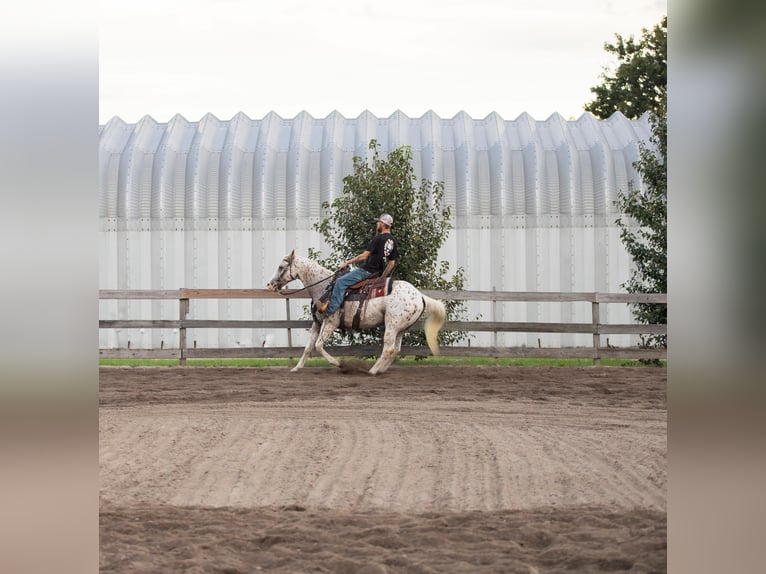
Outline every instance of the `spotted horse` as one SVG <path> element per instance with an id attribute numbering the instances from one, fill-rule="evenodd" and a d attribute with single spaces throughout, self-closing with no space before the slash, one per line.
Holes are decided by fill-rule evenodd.
<path id="1" fill-rule="evenodd" d="M 315 314 L 308 342 L 298 363 L 291 371 L 295 372 L 302 368 L 315 348 L 332 365 L 340 366 L 339 361 L 329 354 L 323 345 L 337 328 L 366 330 L 385 325 L 382 354 L 368 372 L 373 375 L 385 372 L 393 363 L 401 349 L 403 333 L 425 314 L 426 318 L 424 326 L 427 343 L 433 355 L 439 355 L 437 336 L 446 319 L 446 310 L 442 302 L 424 295 L 410 283 L 402 280 L 394 280 L 390 294 L 365 301 L 363 313 L 354 320 L 360 301 L 345 301 L 340 310 L 328 317 Z M 296 279 L 302 282 L 313 301 L 312 308 L 318 305 L 320 298 L 324 293 L 328 282 L 332 280 L 334 273 L 310 259 L 297 255 L 294 250 L 282 259 L 274 275 L 265 287 L 269 290 L 279 292 L 288 284 Z"/>

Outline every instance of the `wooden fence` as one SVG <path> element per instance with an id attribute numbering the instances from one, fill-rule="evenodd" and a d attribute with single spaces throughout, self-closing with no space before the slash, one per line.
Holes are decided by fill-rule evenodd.
<path id="1" fill-rule="evenodd" d="M 291 319 L 290 299 L 308 299 L 305 292 L 285 295 L 262 289 L 182 289 L 173 290 L 100 290 L 99 298 L 103 300 L 178 300 L 178 320 L 133 319 L 99 320 L 99 328 L 106 329 L 120 328 L 179 329 L 178 348 L 142 349 L 102 349 L 98 351 L 101 358 L 172 358 L 184 366 L 188 358 L 298 358 L 303 348 L 292 346 L 292 329 L 309 329 L 312 321 Z M 601 336 L 618 334 L 663 335 L 667 333 L 667 324 L 605 324 L 600 321 L 600 305 L 610 303 L 650 303 L 667 304 L 667 294 L 611 294 L 592 292 L 571 293 L 561 292 L 442 291 L 423 290 L 425 294 L 437 299 L 492 302 L 493 306 L 500 302 L 590 302 L 592 307 L 592 322 L 584 323 L 470 321 L 447 321 L 443 330 L 474 332 L 572 333 L 592 334 L 592 346 L 553 348 L 527 347 L 510 347 L 442 346 L 441 355 L 458 356 L 560 358 L 591 358 L 597 366 L 603 358 L 666 359 L 666 348 L 617 347 L 601 345 Z M 285 320 L 188 320 L 191 301 L 199 299 L 285 299 Z M 245 328 L 287 330 L 288 347 L 212 348 L 196 348 L 196 343 L 189 347 L 186 333 L 189 328 Z M 370 356 L 380 353 L 380 346 L 328 347 L 329 353 L 341 356 Z M 428 347 L 402 347 L 402 355 L 430 355 Z M 421 328 L 422 322 L 412 328 Z"/>

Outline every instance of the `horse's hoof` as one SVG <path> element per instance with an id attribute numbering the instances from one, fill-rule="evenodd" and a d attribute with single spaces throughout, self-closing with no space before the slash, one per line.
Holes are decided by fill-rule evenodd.
<path id="1" fill-rule="evenodd" d="M 289 371 L 294 373 L 299 371 L 299 367 L 298 368 L 297 366 L 293 368 Z"/>

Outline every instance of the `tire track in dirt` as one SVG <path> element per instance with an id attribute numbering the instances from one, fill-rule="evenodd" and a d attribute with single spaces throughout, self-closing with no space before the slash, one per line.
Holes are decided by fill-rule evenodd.
<path id="1" fill-rule="evenodd" d="M 433 431 L 434 441 L 434 447 L 432 452 L 438 457 L 438 461 L 429 461 L 429 468 L 433 468 L 434 474 L 431 502 L 438 507 L 449 507 L 455 504 L 455 486 L 456 476 L 455 467 L 456 463 L 455 450 L 455 432 L 451 432 L 450 427 Z"/>
<path id="2" fill-rule="evenodd" d="M 501 450 L 487 427 L 474 424 L 474 430 L 482 439 L 486 444 L 488 452 L 487 491 L 491 498 L 488 508 L 507 508 L 505 500 L 505 495 L 503 486 L 505 481 L 504 474 L 501 467 L 500 461 L 502 454 Z"/>
<path id="3" fill-rule="evenodd" d="M 548 505 L 615 504 L 627 507 L 641 506 L 665 510 L 664 480 L 651 481 L 647 475 L 662 475 L 665 463 L 663 413 L 645 411 L 638 417 L 611 409 L 568 409 L 551 405 L 484 402 L 433 402 L 420 405 L 357 401 L 352 405 L 338 402 L 312 402 L 143 406 L 122 408 L 102 407 L 100 426 L 102 497 L 117 503 L 162 502 L 185 506 L 300 506 L 349 510 L 391 509 L 406 511 L 452 510 L 456 511 L 512 509 Z"/>
<path id="4" fill-rule="evenodd" d="M 407 476 L 407 470 L 410 466 L 413 455 L 412 439 L 406 424 L 401 421 L 387 421 L 385 427 L 389 430 L 383 434 L 384 439 L 380 445 L 378 455 L 382 463 L 376 478 L 369 492 L 365 503 L 378 507 L 385 507 L 392 504 L 401 496 Z"/>
<path id="5" fill-rule="evenodd" d="M 328 453 L 328 463 L 323 473 L 307 499 L 306 504 L 333 507 L 337 504 L 341 504 L 341 507 L 349 502 L 339 500 L 344 489 L 348 487 L 351 473 L 349 466 L 358 462 L 354 459 L 359 457 L 358 451 L 360 444 L 358 437 L 359 425 L 354 421 L 343 420 L 338 423 L 336 428 L 338 441 Z"/>
<path id="6" fill-rule="evenodd" d="M 248 452 L 237 447 L 243 437 L 252 436 L 252 425 L 245 421 L 228 421 L 218 439 L 210 444 L 208 448 L 197 452 L 193 459 L 187 461 L 184 470 L 184 476 L 178 487 L 178 493 L 171 499 L 170 503 L 196 505 L 206 501 L 212 506 L 224 506 L 232 495 L 240 475 L 237 469 L 243 468 Z M 222 460 L 226 460 L 226 464 L 231 466 L 233 472 L 221 473 L 216 470 Z"/>
<path id="7" fill-rule="evenodd" d="M 487 480 L 484 456 L 479 439 L 476 435 L 476 423 L 468 423 L 464 428 L 454 434 L 455 442 L 455 449 L 451 455 L 457 462 L 458 471 L 454 473 L 455 482 L 453 482 L 452 494 L 458 511 L 462 511 L 471 509 L 480 510 L 486 510 Z"/>
<path id="8" fill-rule="evenodd" d="M 634 447 L 634 437 L 619 430 L 611 430 L 612 435 L 620 435 L 619 439 L 606 444 L 601 440 L 595 440 L 591 433 L 575 432 L 561 437 L 557 451 L 561 457 L 575 458 L 579 457 L 590 460 L 593 466 L 588 476 L 579 476 L 578 480 L 588 480 L 590 484 L 600 484 L 603 498 L 621 506 L 664 508 L 665 493 L 663 488 L 646 488 L 648 478 L 651 473 L 665 468 L 665 446 L 655 446 L 655 442 L 664 441 L 662 437 L 643 437 L 641 448 L 645 450 L 643 454 Z M 647 473 L 645 460 L 652 460 Z M 548 432 L 550 440 L 557 440 L 557 437 Z M 615 448 L 616 444 L 623 445 L 620 449 Z M 611 479 L 604 481 L 605 475 Z"/>

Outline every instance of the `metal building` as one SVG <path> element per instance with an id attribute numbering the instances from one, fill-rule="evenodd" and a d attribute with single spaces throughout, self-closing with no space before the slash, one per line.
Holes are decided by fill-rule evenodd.
<path id="1" fill-rule="evenodd" d="M 455 228 L 439 256 L 465 271 L 467 290 L 622 292 L 632 264 L 620 241 L 614 204 L 619 190 L 642 185 L 632 163 L 639 159 L 639 142 L 648 143 L 652 132 L 647 116 L 631 121 L 618 112 L 605 121 L 586 113 L 572 121 L 555 114 L 540 122 L 525 114 L 508 121 L 494 113 L 477 120 L 462 112 L 448 119 L 429 112 L 416 119 L 399 112 L 382 119 L 368 112 L 349 119 L 336 112 L 319 119 L 304 112 L 288 120 L 272 112 L 258 120 L 241 113 L 226 121 L 209 114 L 196 123 L 177 115 L 165 124 L 147 117 L 131 125 L 116 117 L 100 127 L 99 240 L 100 289 L 263 288 L 282 256 L 294 248 L 305 255 L 310 247 L 326 248 L 313 226 L 322 216 L 321 204 L 338 196 L 355 156 L 367 156 L 370 139 L 379 141 L 381 158 L 400 145 L 411 145 L 417 177 L 445 182 L 445 200 L 453 206 Z M 549 304 L 533 303 L 477 304 L 469 305 L 468 315 L 497 320 L 590 322 L 590 306 L 586 303 Z M 255 319 L 284 318 L 284 305 L 273 301 L 194 301 L 190 319 Z M 205 329 L 188 334 L 201 347 L 286 345 L 286 334 L 248 329 Z M 178 310 L 174 302 L 150 301 L 127 302 L 101 301 L 100 317 L 176 319 Z M 169 331 L 101 330 L 100 347 L 153 347 L 177 345 L 177 335 Z M 559 346 L 591 345 L 590 335 L 526 334 L 499 334 L 497 344 Z M 627 305 L 604 305 L 602 322 L 629 323 L 633 321 Z M 494 344 L 491 334 L 478 334 L 472 344 Z M 305 345 L 305 333 L 295 333 L 292 344 Z M 632 344 L 633 337 L 615 337 L 612 344 Z"/>

